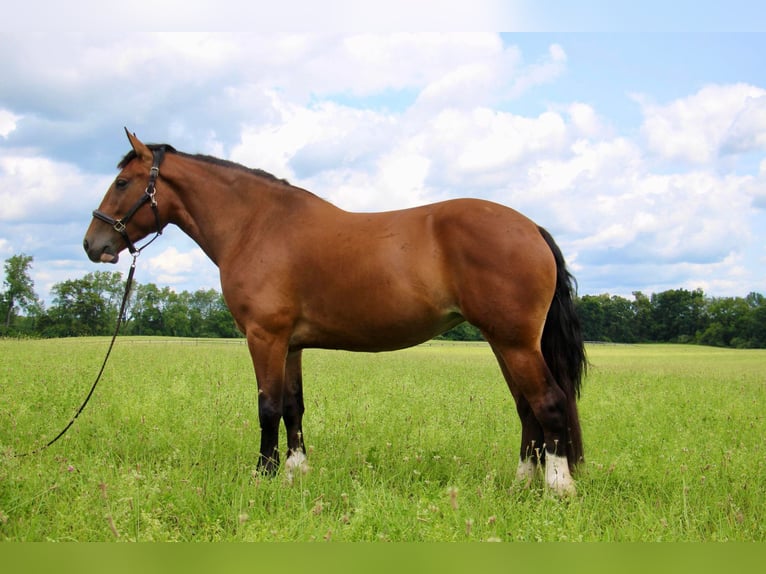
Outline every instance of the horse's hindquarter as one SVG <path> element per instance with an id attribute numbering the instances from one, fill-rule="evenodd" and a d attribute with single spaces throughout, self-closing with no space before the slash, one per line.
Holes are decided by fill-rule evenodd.
<path id="1" fill-rule="evenodd" d="M 507 342 L 533 340 L 541 333 L 547 312 L 555 290 L 556 280 L 556 264 L 552 253 L 535 223 L 515 210 L 502 205 L 481 200 L 457 200 L 448 203 L 442 219 L 442 243 L 449 254 L 459 306 L 463 316 L 487 334 L 496 335 Z"/>

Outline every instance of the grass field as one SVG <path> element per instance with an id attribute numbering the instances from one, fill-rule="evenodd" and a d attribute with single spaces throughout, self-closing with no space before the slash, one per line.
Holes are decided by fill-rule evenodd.
<path id="1" fill-rule="evenodd" d="M 104 339 L 25 341 L 0 340 L 0 540 L 108 541 L 112 540 L 347 541 L 763 541 L 766 537 L 766 351 L 728 350 L 689 346 L 589 346 L 590 368 L 580 405 L 587 462 L 578 475 L 578 497 L 561 501 L 544 492 L 540 481 L 527 490 L 514 483 L 520 429 L 512 401 L 489 348 L 482 344 L 436 343 L 385 355 L 308 351 L 303 358 L 307 414 L 303 422 L 312 470 L 289 485 L 282 475 L 265 479 L 254 472 L 259 439 L 254 378 L 245 344 L 237 342 L 123 338 L 119 339 L 104 377 L 90 404 L 64 438 L 43 453 L 15 459 L 11 453 L 32 450 L 52 437 L 67 423 L 86 394 L 109 342 Z"/>

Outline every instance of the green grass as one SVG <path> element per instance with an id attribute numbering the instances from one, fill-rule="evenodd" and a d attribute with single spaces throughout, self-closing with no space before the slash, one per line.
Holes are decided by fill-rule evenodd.
<path id="1" fill-rule="evenodd" d="M 236 342 L 120 338 L 104 377 L 89 406 L 62 440 L 40 454 L 15 459 L 9 454 L 34 449 L 54 436 L 69 420 L 87 392 L 107 346 L 107 339 L 0 341 L 0 454 L 0 524 L 0 540 L 145 541 L 149 540 L 516 541 L 661 541 L 764 540 L 766 531 L 766 420 L 766 351 L 740 351 L 688 346 L 590 346 L 591 367 L 580 404 L 587 462 L 578 476 L 578 497 L 562 502 L 544 491 L 539 481 L 527 490 L 514 483 L 520 429 L 512 401 L 489 349 L 483 344 L 436 343 L 386 355 L 305 351 L 304 372 L 307 413 L 304 422 L 311 471 L 289 485 L 281 474 L 271 479 L 258 476 L 255 467 L 259 437 L 254 376 L 245 344 Z"/>

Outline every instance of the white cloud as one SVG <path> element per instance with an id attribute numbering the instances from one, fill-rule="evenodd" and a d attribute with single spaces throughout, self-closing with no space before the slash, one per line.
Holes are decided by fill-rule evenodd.
<path id="1" fill-rule="evenodd" d="M 766 91 L 759 96 L 748 96 L 743 105 L 734 119 L 722 144 L 723 151 L 735 153 L 766 149 Z"/>
<path id="2" fill-rule="evenodd" d="M 18 121 L 21 117 L 7 110 L 0 108 L 0 137 L 6 138 L 9 134 L 15 130 Z"/>
<path id="3" fill-rule="evenodd" d="M 455 196 L 484 196 L 515 207 L 559 233 L 577 267 L 594 269 L 617 260 L 637 264 L 673 265 L 686 261 L 699 265 L 721 265 L 747 241 L 747 208 L 752 198 L 753 177 L 720 175 L 708 170 L 658 174 L 637 140 L 615 135 L 592 106 L 577 102 L 530 117 L 497 110 L 489 106 L 435 108 L 426 112 L 422 107 L 396 114 L 357 110 L 327 102 L 312 106 L 284 103 L 276 94 L 274 108 L 282 111 L 279 123 L 245 130 L 241 144 L 234 151 L 235 160 L 275 170 L 278 175 L 299 176 L 295 182 L 350 210 L 374 210 L 399 208 Z M 663 111 L 651 111 L 647 117 L 673 117 L 679 128 L 690 129 L 685 115 L 668 111 L 684 107 L 679 103 Z M 716 107 L 710 112 L 720 125 L 723 112 Z M 700 108 L 689 115 L 706 124 Z M 726 131 L 721 128 L 713 140 L 720 143 Z M 706 100 L 705 92 L 692 102 Z M 705 154 L 718 153 L 714 145 Z M 720 87 L 723 93 L 738 91 Z"/>
<path id="4" fill-rule="evenodd" d="M 549 47 L 549 58 L 537 63 L 522 71 L 519 77 L 514 80 L 510 93 L 512 96 L 517 97 L 532 87 L 551 82 L 565 70 L 567 60 L 567 56 L 563 48 L 559 44 L 554 44 Z"/>
<path id="5" fill-rule="evenodd" d="M 37 222 L 56 220 L 65 221 L 80 210 L 86 214 L 97 206 L 93 203 L 97 195 L 106 191 L 108 184 L 105 178 L 84 173 L 77 166 L 40 157 L 12 152 L 0 157 L 0 222 L 10 222 L 31 219 Z"/>
<path id="6" fill-rule="evenodd" d="M 173 287 L 186 285 L 193 277 L 204 284 L 211 284 L 210 277 L 213 268 L 212 264 L 201 250 L 197 248 L 189 248 L 185 251 L 181 251 L 175 246 L 171 245 L 158 254 L 148 258 L 148 270 L 151 276 L 144 282 L 154 282 L 160 285 L 168 285 Z M 212 283 L 217 285 L 218 281 L 217 276 Z"/>
<path id="7" fill-rule="evenodd" d="M 565 206 L 582 219 L 581 227 L 589 227 L 591 231 L 572 241 L 571 246 L 576 251 L 579 264 L 601 265 L 613 261 L 674 264 L 684 262 L 699 264 L 711 264 L 720 263 L 747 243 L 749 232 L 748 196 L 742 190 L 746 178 L 731 176 L 722 177 L 706 172 L 690 172 L 681 174 L 666 175 L 634 173 L 635 179 L 630 187 L 621 186 L 617 181 L 601 180 L 598 185 L 604 192 L 607 187 L 613 188 L 607 199 L 590 201 L 582 197 L 580 207 L 567 201 Z"/>
<path id="8" fill-rule="evenodd" d="M 766 209 L 766 158 L 760 162 L 758 174 L 750 179 L 744 186 L 745 191 L 751 196 L 753 206 L 762 209 Z"/>
<path id="9" fill-rule="evenodd" d="M 728 85 L 710 85 L 689 96 L 677 99 L 665 105 L 659 105 L 649 102 L 645 96 L 635 96 L 641 105 L 644 116 L 642 131 L 649 149 L 667 159 L 679 159 L 698 164 L 708 163 L 715 159 L 722 149 L 764 146 L 766 139 L 761 135 L 766 125 L 766 113 L 762 110 L 766 105 L 766 90 L 745 84 Z"/>
<path id="10" fill-rule="evenodd" d="M 586 138 L 602 138 L 609 135 L 610 131 L 592 106 L 579 102 L 575 102 L 567 106 L 566 111 L 570 119 L 572 127 L 575 129 L 579 136 Z"/>

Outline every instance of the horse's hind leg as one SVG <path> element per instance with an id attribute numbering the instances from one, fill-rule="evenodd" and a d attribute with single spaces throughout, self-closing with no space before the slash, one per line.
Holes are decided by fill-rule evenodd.
<path id="1" fill-rule="evenodd" d="M 517 480 L 529 483 L 534 477 L 537 467 L 544 459 L 544 435 L 542 427 L 536 418 L 527 399 L 522 394 L 515 398 L 517 411 L 522 425 L 521 442 L 519 456 L 519 462 L 516 475 Z"/>
<path id="2" fill-rule="evenodd" d="M 540 350 L 525 348 L 500 348 L 493 346 L 510 389 L 516 400 L 518 413 L 522 421 L 522 433 L 521 456 L 518 474 L 533 472 L 538 458 L 538 453 L 544 450 L 545 462 L 545 480 L 548 487 L 559 495 L 575 494 L 575 486 L 570 472 L 566 454 L 566 446 L 568 441 L 567 404 L 566 396 L 555 381 L 546 365 Z M 541 430 L 543 444 L 539 444 Z M 537 425 L 531 420 L 530 413 L 536 421 Z"/>
<path id="3" fill-rule="evenodd" d="M 285 463 L 286 475 L 288 480 L 292 482 L 295 472 L 305 473 L 308 469 L 302 427 L 302 419 L 304 411 L 301 358 L 302 352 L 298 350 L 288 354 L 286 365 L 285 380 L 285 390 L 283 400 L 283 417 L 287 435 L 287 459 Z"/>
<path id="4" fill-rule="evenodd" d="M 506 366 L 502 354 L 495 350 L 498 362 L 514 399 L 518 415 L 522 426 L 519 459 L 516 475 L 518 481 L 530 484 L 534 478 L 537 467 L 544 459 L 544 434 L 541 426 L 534 414 L 528 400 L 513 383 L 509 372 Z"/>

